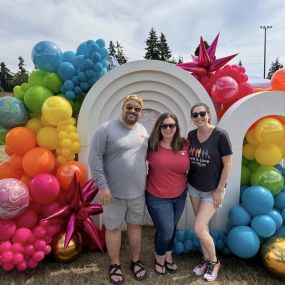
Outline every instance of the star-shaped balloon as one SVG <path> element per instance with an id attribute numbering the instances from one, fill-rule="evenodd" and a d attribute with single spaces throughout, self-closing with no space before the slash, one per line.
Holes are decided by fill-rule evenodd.
<path id="1" fill-rule="evenodd" d="M 198 57 L 193 55 L 191 55 L 193 61 L 191 62 L 176 64 L 178 66 L 187 71 L 192 72 L 196 75 L 199 76 L 203 76 L 215 71 L 219 69 L 227 63 L 238 54 L 231 55 L 223 58 L 217 59 L 215 58 L 215 54 L 218 41 L 219 37 L 219 33 L 207 50 L 206 48 L 202 37 L 200 38 L 199 53 Z"/>
<path id="2" fill-rule="evenodd" d="M 90 204 L 96 195 L 98 193 L 99 189 L 98 185 L 93 186 L 93 179 L 88 180 L 81 189 L 80 183 L 77 180 L 76 175 L 74 175 L 70 186 L 68 190 L 67 201 L 68 199 L 69 204 L 64 206 L 45 219 L 48 220 L 54 218 L 65 217 L 69 217 L 68 220 L 64 244 L 65 250 L 70 241 L 75 230 L 82 229 L 99 248 L 103 252 L 103 245 L 101 240 L 99 236 L 98 229 L 89 215 L 97 215 L 102 213 L 103 209 L 101 204 Z"/>

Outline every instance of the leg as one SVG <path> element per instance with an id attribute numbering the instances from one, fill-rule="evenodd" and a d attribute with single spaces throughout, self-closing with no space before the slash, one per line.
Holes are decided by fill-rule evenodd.
<path id="1" fill-rule="evenodd" d="M 129 244 L 130 245 L 131 255 L 132 261 L 136 261 L 140 259 L 141 247 L 142 233 L 142 229 L 141 225 L 129 224 L 127 224 L 127 232 Z"/>

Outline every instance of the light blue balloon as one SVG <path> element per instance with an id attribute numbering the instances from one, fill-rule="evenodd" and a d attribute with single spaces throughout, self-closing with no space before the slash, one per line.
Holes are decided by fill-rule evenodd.
<path id="1" fill-rule="evenodd" d="M 255 185 L 257 186 L 252 186 L 246 189 L 243 194 L 242 199 L 242 205 L 249 213 L 252 217 L 257 215 L 266 214 L 273 209 L 274 201 L 273 195 L 272 194 L 269 190 L 264 187 Z"/>
<path id="2" fill-rule="evenodd" d="M 100 48 L 104 48 L 105 46 L 105 41 L 102 39 L 97 39 L 96 42 Z"/>
<path id="3" fill-rule="evenodd" d="M 228 214 L 228 218 L 232 226 L 245 226 L 249 224 L 251 219 L 251 217 L 247 210 L 240 205 L 235 205 L 237 206 L 234 206 L 230 209 Z"/>
<path id="4" fill-rule="evenodd" d="M 87 48 L 90 48 L 90 46 L 95 44 L 97 43 L 93 40 L 89 40 L 85 42 L 87 43 L 86 44 Z"/>
<path id="5" fill-rule="evenodd" d="M 87 41 L 83 42 L 78 46 L 76 51 L 76 55 L 83 55 L 83 56 L 88 54 L 89 52 L 86 42 Z"/>
<path id="6" fill-rule="evenodd" d="M 176 254 L 180 254 L 184 252 L 184 245 L 182 241 L 178 241 L 177 242 L 176 241 L 174 245 L 173 252 Z"/>
<path id="7" fill-rule="evenodd" d="M 103 70 L 103 66 L 102 63 L 98 62 L 99 63 L 95 63 L 94 68 L 95 71 L 99 73 L 100 72 Z"/>
<path id="8" fill-rule="evenodd" d="M 55 44 L 49 41 L 41 41 L 34 46 L 32 50 L 32 55 L 31 55 L 34 65 L 39 69 L 46 72 L 56 72 L 59 65 L 62 61 L 63 56 L 61 51 L 59 47 Z"/>
<path id="9" fill-rule="evenodd" d="M 82 64 L 81 69 L 85 71 L 86 70 L 91 69 L 95 66 L 94 65 L 93 61 L 89 58 L 87 59 L 85 59 Z"/>
<path id="10" fill-rule="evenodd" d="M 258 236 L 254 231 L 254 230 L 247 226 L 237 226 L 239 227 L 234 227 L 229 233 L 228 237 L 227 238 L 227 242 L 230 249 L 235 255 L 241 258 L 250 258 L 254 256 L 258 253 L 260 246 L 260 240 Z"/>
<path id="11" fill-rule="evenodd" d="M 282 225 L 278 230 L 277 228 L 277 232 L 276 230 L 274 237 L 275 236 L 285 237 L 285 225 Z"/>
<path id="12" fill-rule="evenodd" d="M 100 50 L 100 54 L 102 59 L 106 59 L 109 55 L 109 53 L 108 49 L 104 48 L 101 48 Z"/>
<path id="13" fill-rule="evenodd" d="M 73 60 L 72 62 L 76 71 L 80 69 L 80 67 L 82 64 L 84 60 L 84 55 L 77 55 Z"/>
<path id="14" fill-rule="evenodd" d="M 283 192 L 279 192 L 274 198 L 274 207 L 280 211 L 282 211 L 285 207 L 285 192 L 281 191 Z"/>
<path id="15" fill-rule="evenodd" d="M 76 56 L 76 54 L 72 51 L 65 51 L 63 54 L 63 62 L 68 62 L 72 63 Z"/>
<path id="16" fill-rule="evenodd" d="M 75 69 L 72 63 L 68 62 L 62 62 L 59 66 L 57 70 L 58 75 L 64 80 L 72 79 L 75 73 Z"/>
<path id="17" fill-rule="evenodd" d="M 88 69 L 90 70 L 86 70 L 86 75 L 88 79 L 93 78 L 95 78 L 96 74 L 96 72 L 92 69 Z"/>
<path id="18" fill-rule="evenodd" d="M 254 217 L 251 222 L 251 226 L 256 233 L 262 238 L 268 238 L 272 236 L 275 233 L 276 229 L 276 225 L 273 219 L 268 215 L 260 215 Z"/>
<path id="19" fill-rule="evenodd" d="M 282 216 L 277 209 L 273 209 L 273 210 L 268 213 L 268 214 L 274 221 L 276 225 L 277 230 L 283 223 L 284 218 Z"/>
<path id="20" fill-rule="evenodd" d="M 96 51 L 97 52 L 93 52 L 91 56 L 91 60 L 92 59 L 94 63 L 101 62 L 101 57 L 100 53 Z"/>
<path id="21" fill-rule="evenodd" d="M 184 241 L 185 237 L 185 231 L 183 230 L 177 230 L 175 234 L 175 237 L 177 241 Z"/>
<path id="22" fill-rule="evenodd" d="M 89 47 L 89 50 L 92 55 L 95 51 L 96 52 L 99 53 L 100 49 L 100 47 L 97 43 L 93 43 L 95 44 L 91 44 Z"/>

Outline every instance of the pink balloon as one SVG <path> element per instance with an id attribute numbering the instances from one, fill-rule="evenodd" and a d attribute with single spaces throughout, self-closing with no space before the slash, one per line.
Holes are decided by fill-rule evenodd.
<path id="1" fill-rule="evenodd" d="M 52 237 L 48 235 L 43 239 L 45 240 L 47 244 L 50 244 L 52 241 Z"/>
<path id="2" fill-rule="evenodd" d="M 14 269 L 15 265 L 11 262 L 7 262 L 9 263 L 5 263 L 2 265 L 4 270 L 6 271 L 10 271 L 10 270 Z"/>
<path id="3" fill-rule="evenodd" d="M 23 245 L 27 244 L 29 240 L 29 239 L 32 235 L 32 233 L 30 229 L 26 228 L 20 228 L 16 230 L 16 231 L 12 237 L 12 241 L 15 243 L 19 243 Z"/>
<path id="4" fill-rule="evenodd" d="M 37 215 L 32 209 L 27 209 L 25 212 L 15 219 L 15 221 L 18 227 L 23 227 L 31 229 L 36 225 L 38 220 Z"/>
<path id="5" fill-rule="evenodd" d="M 13 235 L 16 230 L 16 225 L 13 220 L 8 220 L 0 219 L 0 241 L 5 241 L 9 239 Z"/>
<path id="6" fill-rule="evenodd" d="M 45 255 L 49 254 L 51 251 L 51 246 L 50 245 L 46 245 L 44 249 L 45 250 L 43 250 Z"/>
<path id="7" fill-rule="evenodd" d="M 28 267 L 28 265 L 26 261 L 24 260 L 18 264 L 17 265 L 17 269 L 20 271 L 25 271 Z"/>
<path id="8" fill-rule="evenodd" d="M 46 230 L 41 226 L 36 226 L 33 231 L 34 235 L 36 238 L 36 239 L 40 239 L 45 237 L 46 235 Z"/>
<path id="9" fill-rule="evenodd" d="M 42 211 L 43 217 L 47 217 L 54 213 L 56 211 L 60 209 L 61 208 L 61 204 L 58 202 L 56 201 L 48 205 L 43 206 Z"/>
<path id="10" fill-rule="evenodd" d="M 22 181 L 12 178 L 6 178 L 0 180 L 0 219 L 6 219 L 13 218 L 18 216 L 28 207 L 30 199 L 29 191 L 26 185 Z"/>
<path id="11" fill-rule="evenodd" d="M 19 243 L 13 243 L 11 249 L 12 252 L 15 253 L 22 253 L 23 251 L 23 246 Z"/>
<path id="12" fill-rule="evenodd" d="M 12 245 L 10 241 L 6 241 L 6 242 L 1 243 L 0 247 L 0 251 L 3 252 L 11 250 L 12 246 Z"/>
<path id="13" fill-rule="evenodd" d="M 29 185 L 30 192 L 32 199 L 32 200 L 40 204 L 49 204 L 57 199 L 59 195 L 60 191 L 60 186 L 58 181 L 56 177 L 48 173 L 41 173 L 43 174 L 39 174 L 32 179 Z"/>
<path id="14" fill-rule="evenodd" d="M 39 263 L 33 260 L 34 259 L 29 259 L 28 262 L 28 267 L 32 269 L 36 268 L 38 264 Z"/>
<path id="15" fill-rule="evenodd" d="M 211 92 L 211 96 L 214 101 L 223 104 L 229 104 L 233 102 L 237 99 L 239 88 L 237 83 L 233 78 L 228 76 L 224 76 L 217 79 L 215 83 L 212 85 Z"/>
<path id="16" fill-rule="evenodd" d="M 33 246 L 32 245 L 28 245 L 24 247 L 24 252 L 25 256 L 32 256 L 35 252 L 35 250 Z"/>
<path id="17" fill-rule="evenodd" d="M 24 259 L 24 258 L 23 254 L 19 253 L 15 253 L 13 258 L 13 262 L 14 264 L 18 264 L 22 262 Z"/>
<path id="18" fill-rule="evenodd" d="M 45 256 L 43 251 L 38 251 L 34 253 L 32 257 L 33 260 L 37 262 L 39 262 L 43 260 L 44 256 Z"/>
<path id="19" fill-rule="evenodd" d="M 2 259 L 3 263 L 8 263 L 12 261 L 13 259 L 13 253 L 10 251 L 6 251 L 2 253 Z"/>
<path id="20" fill-rule="evenodd" d="M 47 243 L 43 240 L 37 240 L 34 245 L 35 250 L 40 251 L 41 251 L 45 248 L 46 244 Z"/>

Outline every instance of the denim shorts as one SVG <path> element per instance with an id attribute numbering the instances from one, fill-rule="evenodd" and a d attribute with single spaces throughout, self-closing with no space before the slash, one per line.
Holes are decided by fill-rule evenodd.
<path id="1" fill-rule="evenodd" d="M 188 183 L 188 192 L 190 197 L 194 199 L 200 200 L 206 202 L 214 204 L 213 203 L 213 193 L 217 190 L 214 190 L 207 192 L 200 191 L 198 190 Z M 222 200 L 223 200 L 225 192 L 225 190 L 222 194 Z M 221 203 L 220 208 L 222 205 Z"/>

